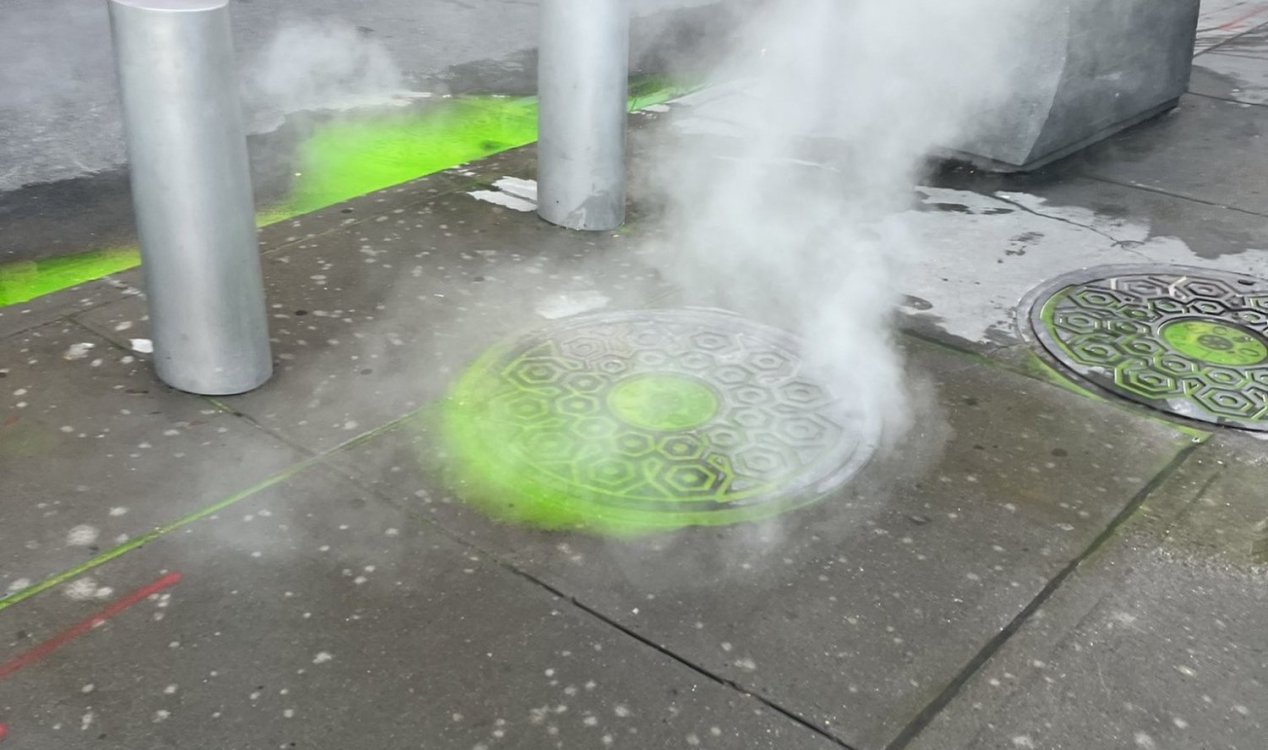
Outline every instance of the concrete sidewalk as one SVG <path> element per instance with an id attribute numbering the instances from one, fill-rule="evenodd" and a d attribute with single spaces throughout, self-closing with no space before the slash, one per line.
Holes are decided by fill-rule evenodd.
<path id="1" fill-rule="evenodd" d="M 908 279 L 900 340 L 910 375 L 927 393 L 915 431 L 830 498 L 766 524 L 694 529 L 623 540 L 495 522 L 463 501 L 462 486 L 434 468 L 448 450 L 431 407 L 476 357 L 521 330 L 585 308 L 633 310 L 678 306 L 683 300 L 637 249 L 658 224 L 652 207 L 637 204 L 627 232 L 575 234 L 471 195 L 535 175 L 530 146 L 266 228 L 262 238 L 277 376 L 257 393 L 219 400 L 188 396 L 160 385 L 147 362 L 145 313 L 136 271 L 0 311 L 0 637 L 0 746 L 18 748 L 592 748 L 1142 748 L 1263 748 L 1268 734 L 1268 452 L 1252 434 L 1180 421 L 1072 382 L 1038 358 L 1014 320 L 1020 299 L 1035 286 L 1085 265 L 1175 263 L 1268 276 L 1267 42 L 1266 9 L 1232 3 L 1212 9 L 1192 91 L 1177 111 L 1034 176 L 1007 178 L 953 170 L 923 188 L 911 224 L 934 252 Z M 634 117 L 636 134 L 709 116 L 700 99 Z"/>

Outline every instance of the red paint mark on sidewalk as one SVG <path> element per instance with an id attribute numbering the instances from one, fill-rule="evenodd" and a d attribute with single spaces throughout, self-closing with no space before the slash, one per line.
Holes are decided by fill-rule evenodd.
<path id="1" fill-rule="evenodd" d="M 109 605 L 101 611 L 82 621 L 6 663 L 0 665 L 0 681 L 24 668 L 46 657 L 61 647 L 85 634 L 148 597 L 180 582 L 183 576 L 179 573 L 171 573 L 144 587 L 133 592 Z M 4 734 L 0 732 L 0 739 Z"/>
<path id="2" fill-rule="evenodd" d="M 0 723 L 0 742 L 4 741 L 7 735 L 7 729 L 5 724 Z"/>
<path id="3" fill-rule="evenodd" d="M 1243 16 L 1218 27 L 1219 30 L 1226 31 L 1233 29 L 1244 24 L 1256 16 L 1263 14 L 1268 8 L 1260 6 Z"/>

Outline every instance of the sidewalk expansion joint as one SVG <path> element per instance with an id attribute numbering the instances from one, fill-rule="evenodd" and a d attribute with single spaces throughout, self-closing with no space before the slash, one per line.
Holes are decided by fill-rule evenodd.
<path id="1" fill-rule="evenodd" d="M 1080 172 L 1078 176 L 1091 180 L 1118 187 L 1137 190 L 1206 206 L 1218 208 L 1259 218 L 1268 218 L 1268 214 L 1222 203 L 1203 199 L 1187 194 L 1173 192 L 1160 188 L 1138 183 L 1121 181 L 1086 172 Z"/>
<path id="2" fill-rule="evenodd" d="M 419 512 L 415 506 L 399 502 L 365 482 L 364 477 L 334 465 L 322 463 L 328 468 L 380 500 L 412 517 L 463 547 L 479 553 L 505 570 L 523 579 L 559 599 L 567 602 L 590 617 L 695 672 L 708 680 L 754 700 L 776 713 L 831 742 L 843 750 L 858 750 L 836 736 L 829 730 L 781 705 L 774 700 L 746 688 L 737 682 L 717 674 L 676 653 L 667 647 L 655 642 L 521 568 L 498 552 L 482 546 L 450 529 L 438 521 Z M 333 455 L 334 450 L 322 457 Z"/>
<path id="3" fill-rule="evenodd" d="M 657 643 L 586 604 L 575 597 L 567 594 L 548 583 L 498 558 L 494 558 L 506 569 L 572 605 L 601 623 L 606 625 L 713 682 L 754 700 L 783 717 L 831 742 L 843 750 L 856 750 L 827 729 L 783 706 L 772 699 L 748 689 L 734 680 L 724 677 L 682 656 L 665 646 Z"/>
<path id="4" fill-rule="evenodd" d="M 892 742 L 885 746 L 885 750 L 903 750 L 956 698 L 964 687 L 1012 638 L 1078 569 L 1081 565 L 1104 547 L 1140 509 L 1152 494 L 1178 471 L 1201 445 L 1191 445 L 1185 447 L 1143 487 L 1088 546 L 1057 573 L 1020 612 L 971 659 L 941 693 L 914 717 Z"/>
<path id="5" fill-rule="evenodd" d="M 1203 98 L 1211 100 L 1252 107 L 1263 108 L 1268 107 L 1268 104 L 1249 102 L 1231 98 L 1198 92 L 1188 91 L 1189 95 Z"/>

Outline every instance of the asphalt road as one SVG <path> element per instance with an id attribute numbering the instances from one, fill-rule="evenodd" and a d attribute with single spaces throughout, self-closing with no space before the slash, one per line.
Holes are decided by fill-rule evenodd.
<path id="1" fill-rule="evenodd" d="M 233 0 L 235 35 L 244 80 L 257 82 L 253 95 L 257 101 L 272 99 L 279 87 L 298 96 L 295 107 L 329 95 L 365 93 L 358 88 L 380 89 L 398 78 L 408 86 L 457 65 L 500 58 L 535 45 L 538 0 Z M 0 193 L 27 185 L 68 179 L 118 167 L 124 159 L 105 0 L 3 0 L 0 4 Z M 630 0 L 636 16 L 650 16 L 662 11 L 708 4 L 717 0 Z M 327 85 L 332 80 L 345 80 L 344 91 L 331 91 Z M 280 49 L 271 47 L 287 29 L 289 42 Z"/>

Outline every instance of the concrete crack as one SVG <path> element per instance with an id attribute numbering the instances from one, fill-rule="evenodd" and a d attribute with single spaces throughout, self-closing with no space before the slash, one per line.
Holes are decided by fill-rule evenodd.
<path id="1" fill-rule="evenodd" d="M 1148 261 L 1150 257 L 1134 248 L 1141 243 L 1129 240 L 1121 240 L 1106 232 L 1094 226 L 1080 223 L 1071 219 L 1044 213 L 1036 210 L 1020 202 L 1005 197 L 996 192 L 993 197 L 998 200 L 1032 215 L 1072 226 L 1092 232 L 1110 241 L 1114 248 L 1122 250 Z"/>

